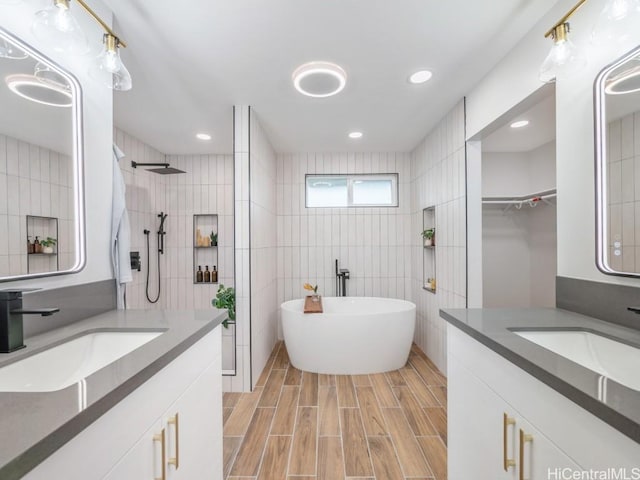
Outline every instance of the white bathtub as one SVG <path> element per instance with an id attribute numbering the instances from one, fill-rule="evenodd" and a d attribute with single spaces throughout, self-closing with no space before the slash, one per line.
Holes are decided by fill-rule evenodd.
<path id="1" fill-rule="evenodd" d="M 414 335 L 416 305 L 404 300 L 363 297 L 322 297 L 324 314 L 303 314 L 303 299 L 293 300 L 281 304 L 284 340 L 292 365 L 301 370 L 326 374 L 364 374 L 377 373 L 399 369 L 406 364 Z"/>

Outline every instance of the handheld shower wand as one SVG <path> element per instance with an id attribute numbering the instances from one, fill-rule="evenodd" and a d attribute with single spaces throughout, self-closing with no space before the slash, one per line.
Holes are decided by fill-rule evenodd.
<path id="1" fill-rule="evenodd" d="M 159 254 L 164 254 L 164 235 L 165 237 L 166 233 L 164 230 L 164 223 L 168 215 L 163 213 L 165 212 L 161 212 L 158 216 L 159 219 L 160 217 L 160 224 L 159 229 L 157 233 L 158 237 L 158 250 Z"/>
<path id="2" fill-rule="evenodd" d="M 157 233 L 158 244 L 157 257 L 158 279 L 158 287 L 157 294 L 153 300 L 149 292 L 150 264 L 150 232 L 147 228 L 143 232 L 146 237 L 147 249 L 147 265 L 146 288 L 146 294 L 147 300 L 151 303 L 157 303 L 160 297 L 161 291 L 160 255 L 164 253 L 164 237 L 166 233 L 164 229 L 164 224 L 168 215 L 162 212 L 156 216 L 160 219 L 160 224 Z"/>

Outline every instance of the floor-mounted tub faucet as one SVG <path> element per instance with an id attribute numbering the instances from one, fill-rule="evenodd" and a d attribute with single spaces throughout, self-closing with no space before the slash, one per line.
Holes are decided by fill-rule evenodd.
<path id="1" fill-rule="evenodd" d="M 0 353 L 10 353 L 25 347 L 24 343 L 23 322 L 23 315 L 33 315 L 50 316 L 59 311 L 59 308 L 24 309 L 23 304 L 22 291 L 16 290 L 5 290 L 0 292 Z"/>
<path id="2" fill-rule="evenodd" d="M 346 284 L 346 280 L 350 279 L 350 273 L 348 269 L 339 269 L 339 263 L 337 258 L 335 261 L 336 286 L 336 296 L 347 296 Z"/>

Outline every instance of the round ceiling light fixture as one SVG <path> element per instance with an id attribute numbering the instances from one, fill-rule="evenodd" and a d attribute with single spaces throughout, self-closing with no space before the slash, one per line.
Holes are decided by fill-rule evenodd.
<path id="1" fill-rule="evenodd" d="M 359 139 L 363 137 L 363 133 L 359 131 L 353 131 L 355 132 L 351 132 L 348 134 L 349 138 L 354 139 Z"/>
<path id="2" fill-rule="evenodd" d="M 515 129 L 522 128 L 530 124 L 528 120 L 520 120 L 522 121 L 517 121 L 511 124 L 510 127 Z"/>
<path id="3" fill-rule="evenodd" d="M 39 78 L 33 75 L 16 74 L 5 77 L 5 81 L 9 89 L 17 95 L 28 100 L 41 104 L 57 107 L 72 107 L 73 99 L 70 89 L 56 82 Z"/>
<path id="4" fill-rule="evenodd" d="M 211 135 L 204 133 L 197 133 L 196 136 L 196 138 L 200 140 L 207 141 L 211 140 Z"/>
<path id="5" fill-rule="evenodd" d="M 432 72 L 427 70 L 421 70 L 412 74 L 409 78 L 409 82 L 412 84 L 421 84 L 426 82 L 432 78 Z"/>
<path id="6" fill-rule="evenodd" d="M 292 73 L 292 78 L 295 88 L 304 95 L 317 98 L 323 98 L 335 95 L 342 91 L 346 87 L 347 76 L 346 72 L 339 66 L 333 63 L 321 61 L 313 61 L 300 66 Z"/>

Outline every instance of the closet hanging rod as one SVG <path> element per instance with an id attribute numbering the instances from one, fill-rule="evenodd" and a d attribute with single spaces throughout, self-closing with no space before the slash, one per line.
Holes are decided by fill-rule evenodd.
<path id="1" fill-rule="evenodd" d="M 515 197 L 511 196 L 507 197 L 482 197 L 482 204 L 501 204 L 506 205 L 513 204 L 511 205 L 526 203 L 536 203 L 540 201 L 546 201 L 557 196 L 555 189 L 551 189 L 524 196 Z"/>

